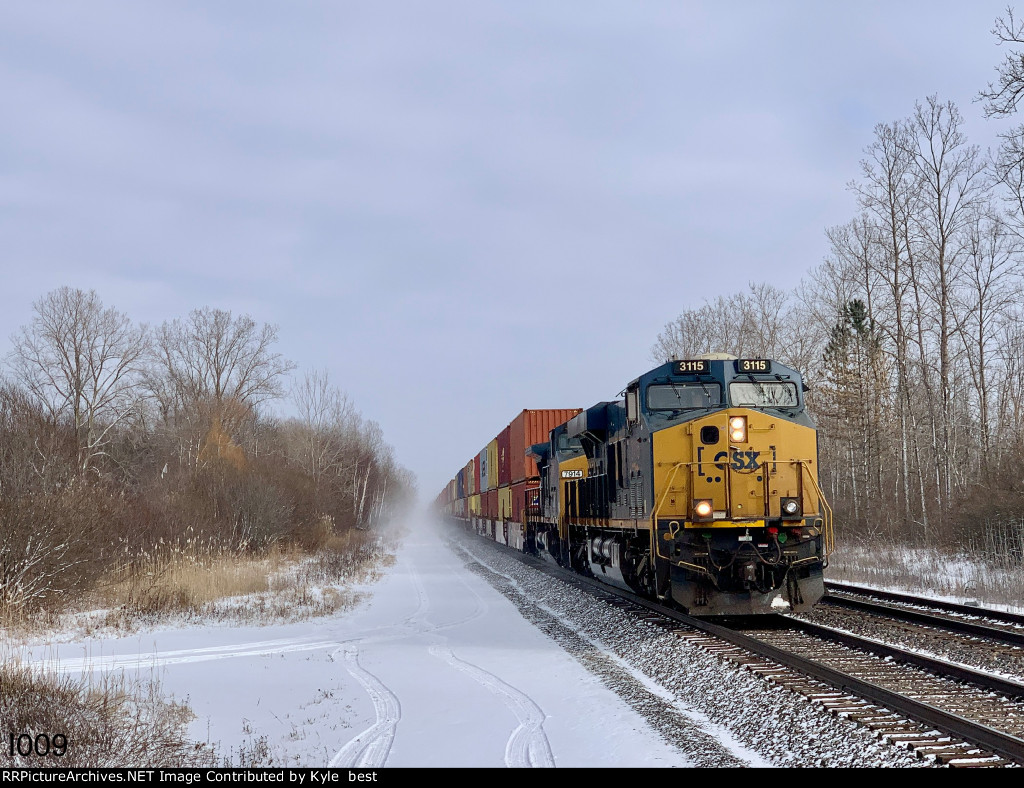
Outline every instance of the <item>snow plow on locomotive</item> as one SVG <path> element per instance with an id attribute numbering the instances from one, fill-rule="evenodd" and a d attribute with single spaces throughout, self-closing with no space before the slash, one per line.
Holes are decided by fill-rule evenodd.
<path id="1" fill-rule="evenodd" d="M 622 399 L 599 403 L 583 411 L 550 411 L 549 421 L 558 421 L 538 443 L 503 447 L 526 452 L 530 476 L 496 495 L 516 497 L 495 509 L 470 490 L 481 488 L 479 463 L 470 462 L 439 496 L 436 504 L 444 513 L 509 546 L 546 557 L 585 575 L 673 604 L 698 617 L 808 611 L 824 596 L 823 570 L 833 546 L 831 513 L 818 485 L 816 428 L 804 408 L 802 377 L 795 370 L 768 359 L 740 359 L 719 354 L 696 359 L 667 362 L 629 383 Z"/>

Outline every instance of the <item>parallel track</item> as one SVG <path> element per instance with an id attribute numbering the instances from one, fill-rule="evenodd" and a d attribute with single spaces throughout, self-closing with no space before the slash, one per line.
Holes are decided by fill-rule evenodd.
<path id="1" fill-rule="evenodd" d="M 960 604 L 902 593 L 872 589 L 866 587 L 829 581 L 825 581 L 826 591 L 830 596 L 835 593 L 863 595 L 890 602 L 921 606 L 972 617 L 979 617 L 1024 627 L 1024 615 L 973 605 Z"/>
<path id="2" fill-rule="evenodd" d="M 870 590 L 865 588 L 828 582 L 826 586 L 826 596 L 821 604 L 863 611 L 893 619 L 930 626 L 940 629 L 988 639 L 996 642 L 1017 646 L 1024 646 L 1024 616 L 1007 612 L 934 600 L 903 594 Z"/>
<path id="3" fill-rule="evenodd" d="M 550 562 L 513 552 L 528 565 L 657 626 L 664 628 L 825 705 L 833 712 L 872 728 L 882 737 L 913 748 L 921 755 L 952 766 L 991 766 L 1024 765 L 1024 685 L 915 654 L 874 641 L 783 616 L 773 617 L 776 632 L 786 630 L 817 641 L 818 645 L 800 649 L 762 632 L 752 636 L 751 631 L 692 617 L 658 603 L 555 566 Z M 905 671 L 915 671 L 904 678 L 905 690 L 881 685 L 896 679 L 872 680 L 894 665 L 903 665 Z M 839 644 L 851 653 L 837 657 L 820 644 Z M 923 674 L 939 683 L 931 686 L 922 678 Z M 1005 725 L 1009 719 L 1020 724 Z"/>

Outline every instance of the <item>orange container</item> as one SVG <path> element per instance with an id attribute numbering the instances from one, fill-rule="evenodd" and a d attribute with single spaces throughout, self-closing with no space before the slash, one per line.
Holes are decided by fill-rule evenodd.
<path id="1" fill-rule="evenodd" d="M 534 410 L 524 409 L 508 426 L 508 452 L 510 460 L 509 477 L 505 483 L 514 483 L 529 479 L 539 478 L 535 461 L 526 455 L 526 451 L 534 444 L 548 442 L 550 430 L 562 424 L 582 412 L 580 408 L 573 409 L 546 409 Z"/>
<path id="2" fill-rule="evenodd" d="M 506 426 L 497 437 L 498 465 L 498 487 L 508 486 L 511 481 L 511 470 L 512 460 L 510 452 L 510 426 Z"/>

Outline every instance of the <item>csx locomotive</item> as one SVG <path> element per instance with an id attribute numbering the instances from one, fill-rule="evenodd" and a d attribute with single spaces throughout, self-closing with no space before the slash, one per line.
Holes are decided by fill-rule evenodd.
<path id="1" fill-rule="evenodd" d="M 699 358 L 666 362 L 629 383 L 622 399 L 597 403 L 548 430 L 541 441 L 520 448 L 505 440 L 506 451 L 525 450 L 532 473 L 524 479 L 489 480 L 486 451 L 469 463 L 436 499 L 442 512 L 511 547 L 541 555 L 584 574 L 675 605 L 698 617 L 808 611 L 824 595 L 823 570 L 833 546 L 831 513 L 818 484 L 816 428 L 804 408 L 804 387 L 800 373 L 776 361 L 713 354 Z M 489 507 L 486 495 L 496 486 L 496 500 L 515 495 L 517 505 Z"/>

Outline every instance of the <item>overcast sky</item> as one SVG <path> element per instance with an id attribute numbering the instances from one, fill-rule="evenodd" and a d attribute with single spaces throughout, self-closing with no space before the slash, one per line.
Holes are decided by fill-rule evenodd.
<path id="1" fill-rule="evenodd" d="M 763 280 L 791 288 L 828 253 L 825 229 L 853 218 L 856 205 L 847 188 L 876 124 L 905 117 L 929 94 L 959 104 L 970 142 L 989 148 L 1010 121 L 985 121 L 975 99 L 1003 57 L 990 32 L 1006 2 L 692 2 L 673 1 L 414 2 L 315 0 L 220 2 L 94 0 L 83 2 L 7 3 L 0 17 L 0 267 L 0 355 L 10 350 L 9 336 L 30 318 L 32 301 L 62 284 L 91 290 L 138 321 L 156 324 L 208 305 L 280 326 L 280 350 L 304 370 L 325 368 L 366 417 L 376 420 L 428 499 L 523 408 L 584 407 L 612 397 L 649 366 L 658 332 L 683 309 Z"/>

